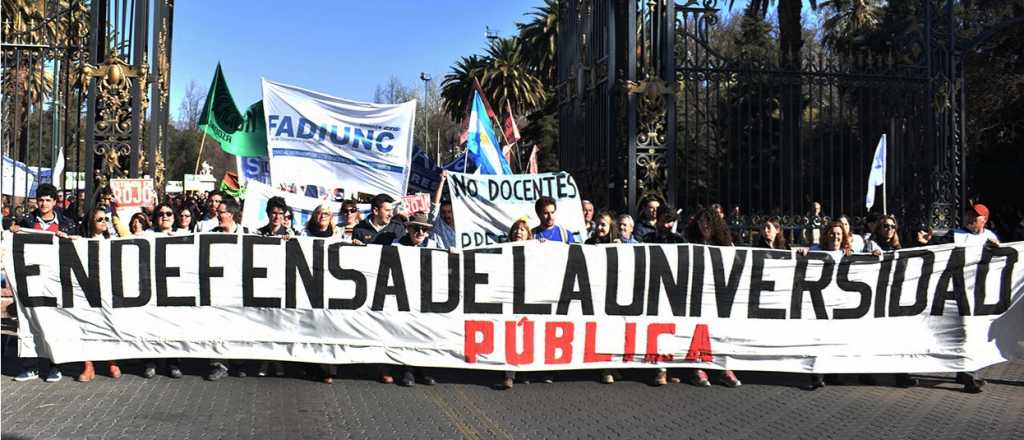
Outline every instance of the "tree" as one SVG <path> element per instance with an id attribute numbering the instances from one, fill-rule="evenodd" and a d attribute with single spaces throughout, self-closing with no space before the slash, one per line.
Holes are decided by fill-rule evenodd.
<path id="1" fill-rule="evenodd" d="M 397 77 L 393 76 L 384 84 L 376 86 L 374 94 L 374 102 L 384 104 L 397 104 L 407 102 L 418 98 L 418 93 L 416 89 L 405 86 Z"/>
<path id="2" fill-rule="evenodd" d="M 201 113 L 206 100 L 206 94 L 200 89 L 198 84 L 195 80 L 191 80 L 187 86 L 179 108 L 178 128 L 184 130 L 197 128 L 197 124 L 201 116 Z"/>
<path id="3" fill-rule="evenodd" d="M 446 74 L 441 86 L 442 90 L 441 95 L 444 102 L 444 108 L 449 117 L 459 123 L 465 117 L 472 95 L 474 78 L 478 80 L 481 75 L 482 71 L 489 61 L 484 57 L 476 55 L 469 56 L 460 58 L 452 67 L 451 73 Z"/>
<path id="4" fill-rule="evenodd" d="M 849 49 L 850 44 L 856 40 L 863 37 L 865 33 L 873 31 L 879 25 L 881 17 L 881 0 L 829 0 L 821 3 L 819 11 L 823 16 L 822 28 L 824 33 L 821 40 L 825 46 L 831 49 Z"/>
<path id="5" fill-rule="evenodd" d="M 553 85 L 557 79 L 556 70 L 557 60 L 556 56 L 558 24 L 558 5 L 556 0 L 545 0 L 544 6 L 538 7 L 525 15 L 533 17 L 528 23 L 517 23 L 524 58 L 527 68 L 539 79 L 549 86 Z"/>

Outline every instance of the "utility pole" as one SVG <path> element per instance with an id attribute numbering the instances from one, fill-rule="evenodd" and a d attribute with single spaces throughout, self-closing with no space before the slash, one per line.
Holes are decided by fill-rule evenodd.
<path id="1" fill-rule="evenodd" d="M 424 83 L 424 96 L 423 100 L 424 116 L 424 134 L 425 132 L 424 140 L 425 146 L 424 144 L 425 151 L 429 152 L 429 127 L 428 98 L 429 94 L 428 89 L 428 82 L 432 79 L 430 75 L 425 72 L 421 72 L 420 78 Z M 439 145 L 437 153 L 439 158 L 440 150 L 439 152 Z"/>

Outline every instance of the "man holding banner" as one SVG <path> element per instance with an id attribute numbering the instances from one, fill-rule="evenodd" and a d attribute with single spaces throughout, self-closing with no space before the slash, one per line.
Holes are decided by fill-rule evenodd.
<path id="1" fill-rule="evenodd" d="M 537 200 L 536 205 L 536 214 L 541 220 L 540 225 L 534 228 L 532 232 L 535 238 L 540 240 L 553 241 L 567 243 L 577 243 L 572 234 L 556 224 L 556 216 L 557 206 L 555 200 L 550 197 L 544 196 Z"/>
<path id="2" fill-rule="evenodd" d="M 400 223 L 392 221 L 394 199 L 386 194 L 379 194 L 371 200 L 371 216 L 358 224 L 353 230 L 353 241 L 363 244 L 380 244 L 389 245 L 402 238 L 405 234 L 405 227 Z"/>

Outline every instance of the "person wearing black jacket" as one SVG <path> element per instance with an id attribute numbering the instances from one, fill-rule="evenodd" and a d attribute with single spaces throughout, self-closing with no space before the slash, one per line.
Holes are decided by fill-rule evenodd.
<path id="1" fill-rule="evenodd" d="M 67 238 L 78 230 L 75 222 L 55 209 L 57 197 L 57 189 L 53 185 L 44 183 L 39 185 L 36 192 L 36 198 L 37 208 L 27 215 L 19 219 L 9 230 L 13 233 L 17 233 L 22 229 L 52 232 L 60 238 Z M 25 381 L 34 379 L 39 376 L 38 366 L 40 362 L 32 358 L 22 358 L 22 371 L 15 377 L 14 381 Z M 49 371 L 45 380 L 50 383 L 61 381 L 62 376 L 61 365 L 53 364 L 46 360 L 49 365 Z"/>
<path id="2" fill-rule="evenodd" d="M 664 207 L 658 215 L 655 225 L 655 230 L 643 236 L 641 240 L 644 243 L 667 244 L 679 244 L 688 242 L 683 236 L 674 232 L 678 216 L 673 210 Z M 640 231 L 638 226 L 637 231 Z"/>
<path id="3" fill-rule="evenodd" d="M 359 242 L 356 244 L 374 244 L 389 245 L 402 238 L 405 234 L 405 225 L 393 220 L 393 198 L 385 194 L 379 194 L 371 200 L 371 216 L 355 226 L 352 233 L 353 242 Z"/>

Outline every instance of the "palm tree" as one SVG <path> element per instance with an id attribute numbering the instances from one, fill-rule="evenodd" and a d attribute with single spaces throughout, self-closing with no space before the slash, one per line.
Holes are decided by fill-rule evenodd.
<path id="1" fill-rule="evenodd" d="M 880 22 L 881 14 L 881 2 L 877 0 L 829 0 L 822 3 L 820 7 L 824 12 L 825 19 L 822 24 L 824 32 L 823 43 L 831 49 L 837 49 L 848 48 L 858 36 L 862 35 L 866 32 L 876 29 Z"/>
<path id="2" fill-rule="evenodd" d="M 803 44 L 801 18 L 803 0 L 750 0 L 750 7 L 754 12 L 758 12 L 765 16 L 773 3 L 777 5 L 779 28 L 780 56 L 780 62 L 783 67 L 799 68 L 801 60 L 801 52 Z M 813 10 L 818 8 L 818 0 L 807 0 Z M 730 0 L 729 4 L 730 10 L 736 0 Z"/>
<path id="3" fill-rule="evenodd" d="M 525 15 L 533 17 L 528 23 L 517 23 L 520 42 L 526 64 L 532 73 L 547 84 L 551 86 L 556 80 L 556 68 L 557 60 L 556 56 L 558 23 L 558 7 L 557 0 L 545 0 L 544 6 L 538 7 Z"/>
<path id="4" fill-rule="evenodd" d="M 465 117 L 472 94 L 474 78 L 479 79 L 485 66 L 489 62 L 486 58 L 476 55 L 471 55 L 467 57 L 463 57 L 452 66 L 452 71 L 446 75 L 442 84 L 442 95 L 444 111 L 452 120 L 459 122 Z"/>
<path id="5" fill-rule="evenodd" d="M 482 74 L 480 78 L 481 86 L 491 102 L 504 108 L 507 100 L 515 114 L 523 114 L 531 111 L 541 105 L 546 95 L 543 83 L 531 73 L 524 60 L 519 38 L 501 38 L 494 40 L 488 49 L 487 54 L 488 63 L 482 70 Z"/>

